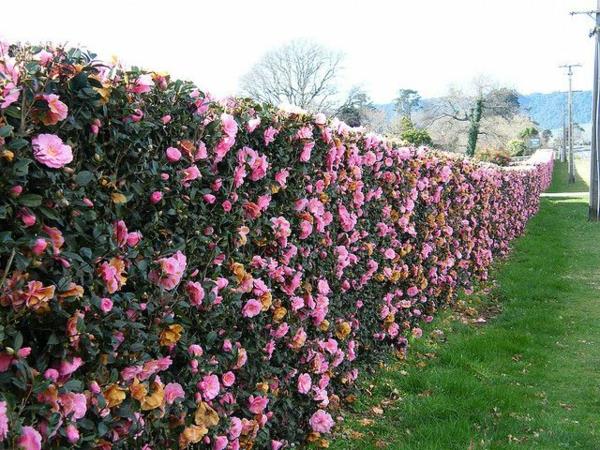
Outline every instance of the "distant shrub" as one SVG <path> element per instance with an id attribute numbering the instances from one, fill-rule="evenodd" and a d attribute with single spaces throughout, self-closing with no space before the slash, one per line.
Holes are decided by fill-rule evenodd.
<path id="1" fill-rule="evenodd" d="M 515 139 L 508 142 L 506 146 L 507 151 L 509 152 L 510 156 L 523 156 L 528 149 L 527 144 L 523 140 L 519 139 Z"/>
<path id="2" fill-rule="evenodd" d="M 496 164 L 500 166 L 508 166 L 511 160 L 511 156 L 508 150 L 502 149 L 489 148 L 485 148 L 477 151 L 476 158 L 480 161 L 488 162 Z"/>

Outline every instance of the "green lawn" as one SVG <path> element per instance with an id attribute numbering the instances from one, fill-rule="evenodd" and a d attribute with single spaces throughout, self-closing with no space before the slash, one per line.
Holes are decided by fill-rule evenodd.
<path id="1" fill-rule="evenodd" d="M 552 193 L 563 192 L 584 192 L 589 190 L 590 164 L 590 159 L 581 159 L 577 158 L 574 160 L 575 166 L 575 184 L 568 184 L 568 166 L 567 162 L 562 163 L 558 160 L 555 161 L 554 171 L 552 183 L 550 187 L 546 192 Z"/>
<path id="2" fill-rule="evenodd" d="M 338 427 L 338 437 L 331 442 L 332 449 L 497 449 L 600 449 L 600 244 L 600 225 L 587 222 L 587 203 L 581 198 L 543 199 L 540 212 L 529 224 L 526 235 L 516 241 L 510 258 L 497 266 L 493 273 L 494 285 L 483 286 L 479 292 L 464 299 L 465 305 L 453 312 L 442 313 L 431 325 L 429 336 L 411 346 L 408 362 L 395 361 L 377 371 L 373 379 L 366 382 L 367 393 L 360 397 Z M 486 317 L 488 323 L 476 324 L 474 318 Z M 433 329 L 443 330 L 443 335 L 430 334 Z"/>

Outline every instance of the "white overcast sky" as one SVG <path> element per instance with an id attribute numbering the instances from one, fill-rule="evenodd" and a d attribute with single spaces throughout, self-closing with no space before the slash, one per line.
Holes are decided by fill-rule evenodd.
<path id="1" fill-rule="evenodd" d="M 234 94 L 238 88 L 239 79 L 266 50 L 297 37 L 310 38 L 346 54 L 341 86 L 362 85 L 376 102 L 389 102 L 399 88 L 416 88 L 424 97 L 441 95 L 452 85 L 464 85 L 478 75 L 487 75 L 524 93 L 565 90 L 566 78 L 557 65 L 571 62 L 584 64 L 574 77 L 574 89 L 590 89 L 592 76 L 593 46 L 588 34 L 594 23 L 586 16 L 570 17 L 568 11 L 595 9 L 595 0 L 250 0 L 170 0 L 152 1 L 18 0 L 4 4 L 0 37 L 8 40 L 65 42 L 82 45 L 106 57 L 117 54 L 126 64 L 167 71 L 178 77 L 192 80 L 200 87 L 219 96 Z"/>

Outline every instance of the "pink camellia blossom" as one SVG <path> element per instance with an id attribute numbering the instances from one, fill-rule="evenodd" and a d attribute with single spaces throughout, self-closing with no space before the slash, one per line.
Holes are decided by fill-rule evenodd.
<path id="1" fill-rule="evenodd" d="M 159 191 L 154 191 L 150 196 L 150 201 L 152 204 L 156 204 L 160 202 L 161 201 L 163 197 L 163 193 Z"/>
<path id="2" fill-rule="evenodd" d="M 24 450 L 41 450 L 41 444 L 42 438 L 39 432 L 34 428 L 30 426 L 23 426 L 21 432 L 21 434 L 17 441 L 17 447 Z"/>
<path id="3" fill-rule="evenodd" d="M 165 125 L 169 123 L 172 119 L 171 115 L 168 114 L 161 117 L 161 122 Z"/>
<path id="4" fill-rule="evenodd" d="M 319 409 L 310 417 L 309 423 L 311 427 L 314 432 L 323 433 L 329 433 L 334 424 L 334 422 L 330 414 L 323 410 Z"/>
<path id="5" fill-rule="evenodd" d="M 150 74 L 141 74 L 129 88 L 129 91 L 136 94 L 141 94 L 149 92 L 154 85 L 154 82 Z"/>
<path id="6" fill-rule="evenodd" d="M 185 393 L 182 387 L 179 383 L 168 383 L 164 388 L 164 396 L 166 403 L 170 405 L 176 401 L 177 399 L 181 399 L 185 398 Z"/>
<path id="7" fill-rule="evenodd" d="M 200 390 L 205 401 L 209 401 L 215 398 L 219 394 L 220 390 L 220 383 L 218 377 L 215 375 L 205 375 L 202 379 L 198 384 Z"/>
<path id="8" fill-rule="evenodd" d="M 250 133 L 251 133 L 260 125 L 261 121 L 260 117 L 256 117 L 258 118 L 251 119 L 246 123 L 245 127 L 247 132 Z"/>
<path id="9" fill-rule="evenodd" d="M 416 338 L 420 338 L 422 336 L 422 332 L 423 333 L 421 328 L 416 327 L 411 330 L 412 335 Z"/>
<path id="10" fill-rule="evenodd" d="M 181 171 L 182 179 L 181 181 L 185 187 L 186 186 L 189 185 L 190 182 L 195 180 L 201 177 L 201 173 L 196 165 L 191 165 L 191 166 Z"/>
<path id="11" fill-rule="evenodd" d="M 203 350 L 201 346 L 197 344 L 193 344 L 188 347 L 188 351 L 192 356 L 196 356 L 198 357 L 203 355 Z"/>
<path id="12" fill-rule="evenodd" d="M 66 434 L 68 441 L 72 444 L 74 444 L 79 441 L 80 437 L 80 434 L 77 428 L 74 424 L 69 424 L 66 428 Z"/>
<path id="13" fill-rule="evenodd" d="M 264 138 L 265 146 L 267 146 L 272 142 L 273 142 L 275 138 L 279 132 L 280 131 L 272 127 L 270 127 L 265 130 L 264 134 Z"/>
<path id="14" fill-rule="evenodd" d="M 216 197 L 212 194 L 205 194 L 203 195 L 203 199 L 206 203 L 210 204 L 214 204 L 216 200 Z"/>
<path id="15" fill-rule="evenodd" d="M 105 313 L 107 313 L 111 311 L 113 307 L 113 301 L 109 298 L 104 297 L 100 301 L 100 309 Z"/>
<path id="16" fill-rule="evenodd" d="M 165 153 L 168 161 L 172 163 L 179 161 L 181 159 L 182 155 L 180 150 L 174 147 L 170 147 L 166 149 Z"/>
<path id="17" fill-rule="evenodd" d="M 47 51 L 47 50 L 43 49 L 42 50 L 35 55 L 34 54 L 34 59 L 38 61 L 40 65 L 45 66 L 51 61 L 53 57 L 53 53 Z"/>
<path id="18" fill-rule="evenodd" d="M 305 239 L 309 237 L 313 230 L 313 226 L 310 222 L 306 220 L 302 220 L 300 224 L 300 233 L 299 238 L 301 239 Z"/>
<path id="19" fill-rule="evenodd" d="M 17 87 L 13 82 L 9 82 L 0 89 L 0 109 L 5 109 L 18 100 L 20 95 L 21 89 Z"/>
<path id="20" fill-rule="evenodd" d="M 75 421 L 83 418 L 87 411 L 87 400 L 85 394 L 79 393 L 67 392 L 59 396 L 58 400 L 62 407 L 64 416 L 70 418 Z"/>
<path id="21" fill-rule="evenodd" d="M 44 378 L 53 382 L 55 382 L 57 381 L 59 377 L 59 373 L 56 369 L 50 368 L 44 372 Z"/>
<path id="22" fill-rule="evenodd" d="M 412 297 L 416 296 L 419 292 L 419 290 L 417 287 L 413 286 L 412 286 L 408 288 L 407 293 L 408 296 Z"/>
<path id="23" fill-rule="evenodd" d="M 64 145 L 62 140 L 58 136 L 51 134 L 40 134 L 35 137 L 32 140 L 33 153 L 36 160 L 40 163 L 51 168 L 62 168 L 73 160 L 73 154 L 70 146 Z"/>
<path id="24" fill-rule="evenodd" d="M 275 179 L 280 186 L 282 187 L 286 187 L 286 182 L 289 175 L 289 170 L 285 169 L 283 169 L 275 174 Z"/>
<path id="25" fill-rule="evenodd" d="M 33 246 L 32 247 L 32 251 L 35 255 L 39 256 L 43 254 L 45 251 L 48 245 L 48 243 L 45 239 L 41 238 L 37 238 Z"/>
<path id="26" fill-rule="evenodd" d="M 20 196 L 23 190 L 23 186 L 19 185 L 14 185 L 16 186 L 12 186 L 9 192 L 10 192 L 11 197 L 16 198 Z"/>
<path id="27" fill-rule="evenodd" d="M 248 409 L 254 414 L 261 414 L 267 406 L 269 402 L 269 398 L 262 396 L 256 396 L 251 395 L 248 400 Z"/>
<path id="28" fill-rule="evenodd" d="M 221 120 L 221 124 L 223 132 L 228 136 L 232 138 L 236 136 L 238 129 L 237 123 L 233 117 L 227 113 L 223 113 L 220 118 Z"/>
<path id="29" fill-rule="evenodd" d="M 82 201 L 86 206 L 91 208 L 94 207 L 94 203 L 89 199 L 90 198 L 84 197 Z"/>
<path id="30" fill-rule="evenodd" d="M 22 208 L 18 213 L 18 217 L 20 217 L 23 224 L 26 228 L 33 226 L 37 221 L 37 219 L 35 215 L 27 208 Z"/>
<path id="31" fill-rule="evenodd" d="M 307 394 L 310 390 L 312 385 L 312 381 L 310 375 L 307 373 L 302 373 L 298 378 L 298 392 L 302 394 Z"/>
<path id="32" fill-rule="evenodd" d="M 385 250 L 384 255 L 387 259 L 393 259 L 396 257 L 396 253 L 393 248 L 389 248 Z"/>
<path id="33" fill-rule="evenodd" d="M 126 241 L 128 246 L 130 247 L 134 247 L 138 245 L 142 238 L 142 236 L 141 232 L 137 231 L 133 232 L 129 232 L 126 237 Z"/>
<path id="34" fill-rule="evenodd" d="M 160 270 L 151 270 L 149 274 L 149 280 L 158 285 L 167 290 L 172 290 L 178 285 L 185 270 L 187 262 L 186 256 L 181 251 L 177 251 L 174 255 L 170 257 L 160 258 L 157 262 L 160 266 Z"/>
<path id="35" fill-rule="evenodd" d="M 31 347 L 23 347 L 17 351 L 17 356 L 20 358 L 26 358 L 30 355 L 32 350 Z"/>
<path id="36" fill-rule="evenodd" d="M 190 299 L 190 303 L 195 306 L 198 307 L 202 305 L 202 302 L 205 296 L 205 292 L 201 284 L 202 283 L 189 281 L 186 285 L 186 291 Z"/>
<path id="37" fill-rule="evenodd" d="M 230 371 L 228 371 L 222 375 L 222 384 L 226 387 L 231 387 L 235 382 L 236 377 L 234 373 Z"/>
<path id="38" fill-rule="evenodd" d="M 251 318 L 256 316 L 260 313 L 262 309 L 262 305 L 258 300 L 254 299 L 249 299 L 245 304 L 242 310 L 242 314 L 244 317 Z"/>
<path id="39" fill-rule="evenodd" d="M 61 377 L 67 377 L 74 373 L 77 369 L 83 365 L 83 359 L 77 356 L 73 358 L 69 361 L 65 360 L 61 361 L 59 368 L 59 373 Z"/>
<path id="40" fill-rule="evenodd" d="M 271 440 L 271 450 L 279 450 L 284 447 L 284 442 L 277 440 Z"/>
<path id="41" fill-rule="evenodd" d="M 90 126 L 90 131 L 93 133 L 91 134 L 97 135 L 102 125 L 101 121 L 98 119 L 94 119 L 91 125 Z"/>
<path id="42" fill-rule="evenodd" d="M 194 159 L 195 161 L 207 159 L 208 157 L 208 153 L 206 145 L 204 142 L 200 141 L 198 144 L 196 154 L 195 152 Z"/>
<path id="43" fill-rule="evenodd" d="M 48 109 L 42 119 L 43 125 L 54 125 L 60 121 L 66 119 L 68 112 L 68 107 L 64 103 L 59 100 L 59 96 L 55 94 L 46 94 L 42 97 L 47 103 Z"/>
<path id="44" fill-rule="evenodd" d="M 0 443 L 7 437 L 9 430 L 9 423 L 7 413 L 7 403 L 4 401 L 0 401 Z"/>
<path id="45" fill-rule="evenodd" d="M 223 450 L 226 448 L 228 444 L 228 440 L 226 436 L 216 436 L 213 441 L 212 448 L 212 450 Z"/>

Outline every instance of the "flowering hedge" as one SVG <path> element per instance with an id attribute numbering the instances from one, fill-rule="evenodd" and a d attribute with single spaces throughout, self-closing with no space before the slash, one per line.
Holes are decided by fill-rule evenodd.
<path id="1" fill-rule="evenodd" d="M 182 448 L 196 444 L 204 448 L 281 448 L 301 441 L 325 439 L 334 424 L 335 410 L 350 393 L 360 372 L 391 351 L 403 352 L 410 340 L 421 336 L 420 325 L 475 279 L 485 278 L 493 256 L 503 254 L 538 207 L 538 195 L 549 183 L 552 162 L 546 159 L 530 167 L 505 169 L 423 149 L 395 148 L 385 141 L 318 114 L 282 110 L 238 98 L 216 102 L 187 82 L 171 80 L 168 75 L 103 64 L 82 50 L 1 44 L 0 54 L 0 446 L 34 449 L 42 447 L 121 448 Z"/>

